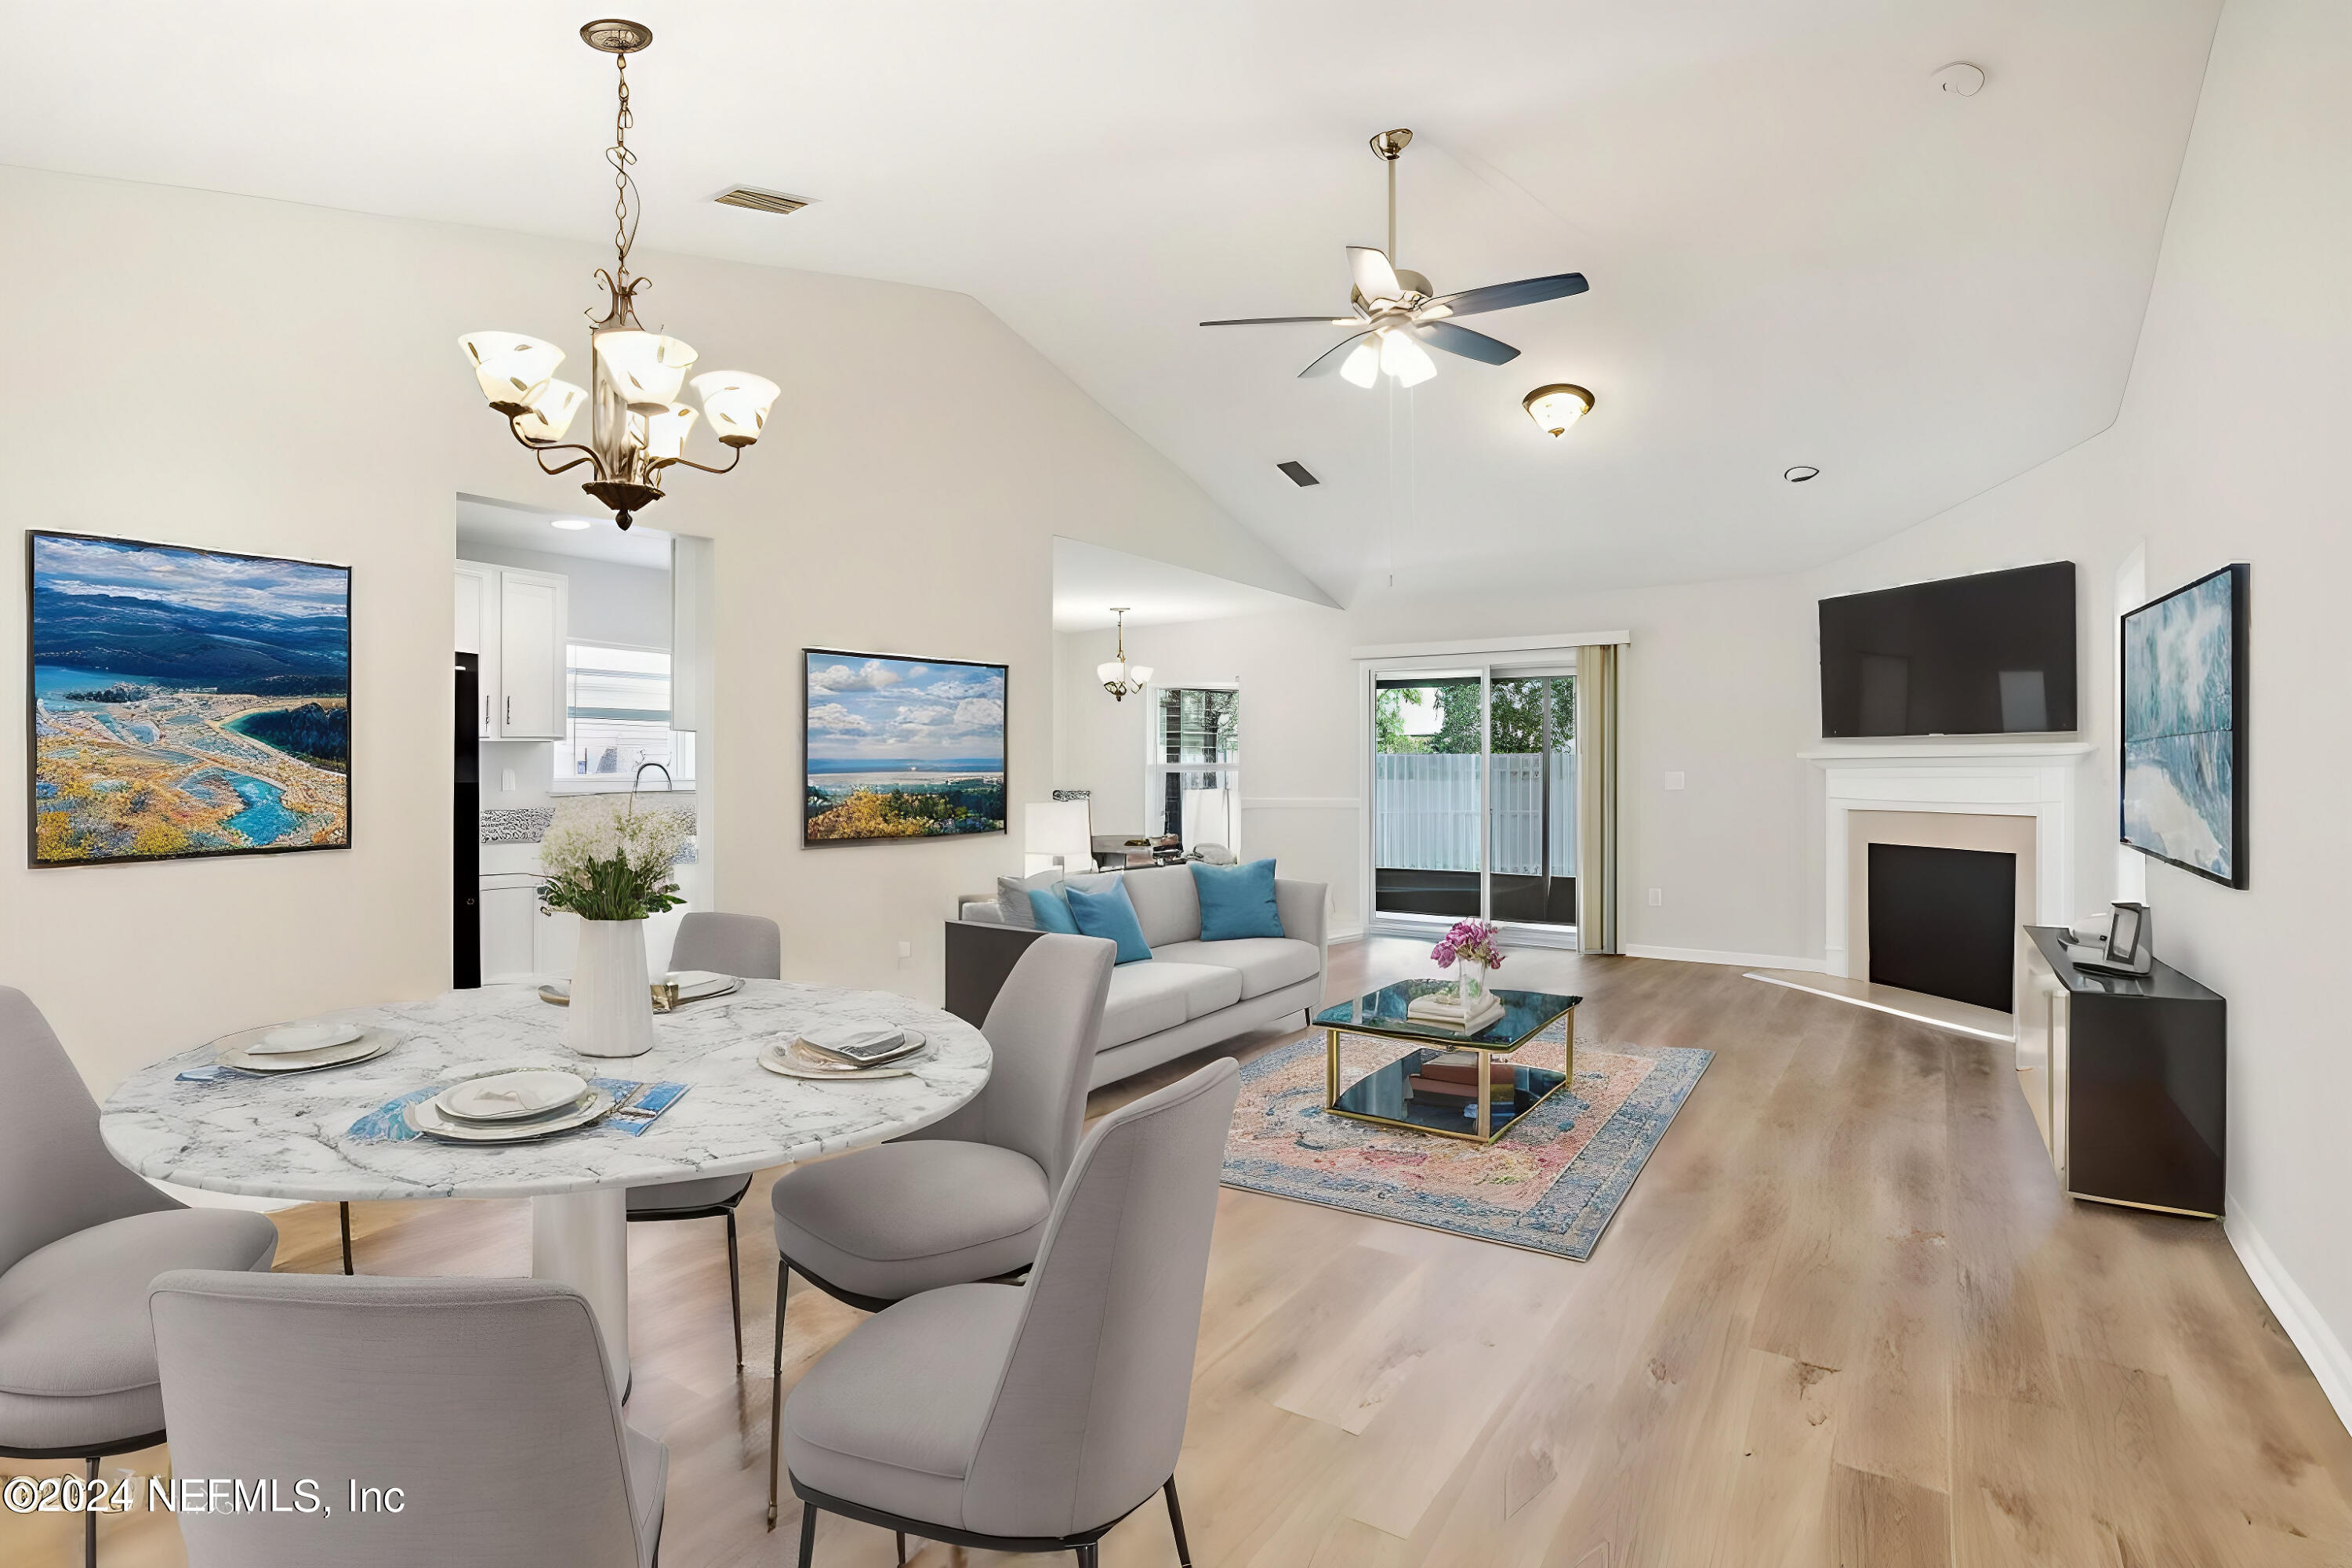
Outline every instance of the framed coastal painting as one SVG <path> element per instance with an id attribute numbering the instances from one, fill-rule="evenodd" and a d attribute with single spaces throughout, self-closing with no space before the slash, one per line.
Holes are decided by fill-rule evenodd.
<path id="1" fill-rule="evenodd" d="M 351 845 L 351 572 L 348 567 L 134 541 L 35 531 L 28 533 L 29 861 L 46 867 L 342 848 Z"/>
<path id="2" fill-rule="evenodd" d="M 2246 710 L 2250 566 L 2241 563 L 2219 570 L 2123 616 L 2121 662 L 2122 747 L 2120 830 L 2123 842 L 2158 859 L 2236 889 L 2247 887 L 2248 809 Z"/>
<path id="3" fill-rule="evenodd" d="M 946 659 L 919 659 L 808 648 L 804 659 L 804 841 L 815 845 L 1005 833 L 1005 713 L 1007 666 Z"/>

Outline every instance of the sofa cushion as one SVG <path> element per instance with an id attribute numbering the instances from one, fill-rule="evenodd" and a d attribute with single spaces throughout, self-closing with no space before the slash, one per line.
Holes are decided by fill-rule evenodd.
<path id="1" fill-rule="evenodd" d="M 1050 869 L 1024 878 L 1000 876 L 996 879 L 996 903 L 1003 924 L 1025 929 L 1035 929 L 1035 921 L 1028 895 L 1029 891 L 1050 889 L 1062 879 L 1060 870 Z"/>
<path id="2" fill-rule="evenodd" d="M 1064 887 L 1057 885 L 1047 889 L 1029 890 L 1025 895 L 1032 908 L 1031 928 L 1059 934 L 1075 935 L 1079 934 Z"/>
<path id="3" fill-rule="evenodd" d="M 1200 909 L 1200 939 L 1208 941 L 1286 937 L 1275 895 L 1276 861 L 1269 858 L 1233 867 L 1192 866 Z"/>
<path id="4" fill-rule="evenodd" d="M 1175 942 L 1196 940 L 1202 936 L 1200 906 L 1190 867 L 1181 865 L 1129 870 L 1124 879 L 1146 942 L 1155 949 Z"/>
<path id="5" fill-rule="evenodd" d="M 1242 998 L 1241 974 L 1231 966 L 1164 962 L 1156 957 L 1150 963 L 1120 965 L 1113 970 L 1097 1049 L 1105 1049 L 1144 1037 L 1235 1004 Z"/>
<path id="6" fill-rule="evenodd" d="M 1155 951 L 1155 961 L 1172 964 L 1217 966 L 1230 969 L 1239 976 L 1241 999 L 1253 998 L 1315 976 L 1321 965 L 1321 954 L 1316 944 L 1290 938 L 1256 938 L 1182 942 Z"/>
<path id="7" fill-rule="evenodd" d="M 1097 893 L 1076 888 L 1068 891 L 1068 904 L 1080 934 L 1108 940 L 1115 943 L 1117 965 L 1150 962 L 1153 953 L 1138 922 L 1136 913 L 1126 889 L 1118 884 Z"/>

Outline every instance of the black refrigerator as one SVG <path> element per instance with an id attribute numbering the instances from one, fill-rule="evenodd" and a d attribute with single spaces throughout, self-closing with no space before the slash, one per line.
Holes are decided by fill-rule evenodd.
<path id="1" fill-rule="evenodd" d="M 478 707 L 479 658 L 476 654 L 455 654 L 454 731 L 454 795 L 451 844 L 452 893 L 452 987 L 477 988 L 480 984 Z"/>

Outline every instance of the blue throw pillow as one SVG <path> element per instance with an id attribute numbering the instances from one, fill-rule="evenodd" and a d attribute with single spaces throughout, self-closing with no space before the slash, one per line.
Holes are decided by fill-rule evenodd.
<path id="1" fill-rule="evenodd" d="M 1061 934 L 1080 934 L 1071 907 L 1062 887 L 1057 885 L 1047 889 L 1032 889 L 1026 892 L 1036 930 Z"/>
<path id="2" fill-rule="evenodd" d="M 1202 941 L 1285 937 L 1275 896 L 1276 860 L 1268 858 L 1236 866 L 1213 866 L 1196 861 L 1191 866 L 1200 902 Z"/>
<path id="3" fill-rule="evenodd" d="M 1116 964 L 1150 961 L 1153 954 L 1143 934 L 1129 895 L 1122 882 L 1096 892 L 1076 888 L 1068 889 L 1068 905 L 1079 933 L 1113 941 L 1117 946 Z"/>

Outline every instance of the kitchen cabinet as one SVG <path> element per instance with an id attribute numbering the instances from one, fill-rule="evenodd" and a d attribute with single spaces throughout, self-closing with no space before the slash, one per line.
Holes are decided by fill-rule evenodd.
<path id="1" fill-rule="evenodd" d="M 478 654 L 481 713 L 479 735 L 489 740 L 562 740 L 566 732 L 567 701 L 568 578 L 558 574 L 460 561 L 456 568 L 456 651 Z"/>

